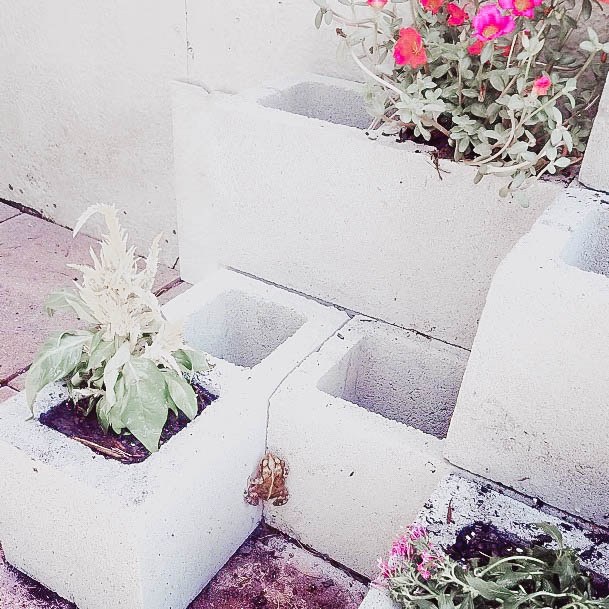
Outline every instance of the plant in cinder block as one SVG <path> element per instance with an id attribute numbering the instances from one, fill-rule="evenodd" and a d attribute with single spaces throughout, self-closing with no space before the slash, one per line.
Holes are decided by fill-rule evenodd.
<path id="1" fill-rule="evenodd" d="M 388 561 L 380 561 L 381 573 L 379 581 L 388 587 L 391 597 L 402 607 L 409 609 L 483 609 L 496 607 L 510 609 L 601 609 L 609 607 L 609 598 L 599 598 L 595 591 L 590 575 L 583 571 L 574 550 L 564 546 L 560 530 L 552 525 L 544 523 L 537 525 L 552 544 L 512 549 L 502 556 L 480 552 L 478 556 L 457 561 L 432 544 L 425 529 L 419 525 L 411 525 L 403 536 L 394 541 Z"/>
<path id="2" fill-rule="evenodd" d="M 50 383 L 65 380 L 72 402 L 77 405 L 74 416 L 88 417 L 94 411 L 103 430 L 117 434 L 130 433 L 150 452 L 157 451 L 163 429 L 167 422 L 170 411 L 177 417 L 182 413 L 191 421 L 198 413 L 197 396 L 191 384 L 194 373 L 207 370 L 209 366 L 205 355 L 187 347 L 183 341 L 181 325 L 167 321 L 152 290 L 158 264 L 160 235 L 154 239 L 145 263 L 135 255 L 135 248 L 128 246 L 126 234 L 119 224 L 117 211 L 113 206 L 99 205 L 90 208 L 82 215 L 74 229 L 75 236 L 90 217 L 98 212 L 103 215 L 107 228 L 98 254 L 91 248 L 92 266 L 68 265 L 83 274 L 81 282 L 50 295 L 46 305 L 49 315 L 63 309 L 71 309 L 88 327 L 83 330 L 67 331 L 54 334 L 45 342 L 28 372 L 26 383 L 26 396 L 31 409 L 39 392 Z"/>

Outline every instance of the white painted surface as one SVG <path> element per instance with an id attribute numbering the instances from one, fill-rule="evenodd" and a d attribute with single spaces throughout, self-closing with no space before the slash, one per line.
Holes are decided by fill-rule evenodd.
<path id="1" fill-rule="evenodd" d="M 580 172 L 579 179 L 587 187 L 602 191 L 609 192 L 609 174 L 607 170 L 606 141 L 609 130 L 609 88 L 606 83 L 605 85 L 596 116 L 594 120 L 593 127 L 587 146 Z M 602 39 L 609 40 L 609 32 L 605 31 Z M 607 31 L 607 25 L 603 28 Z"/>
<path id="2" fill-rule="evenodd" d="M 182 277 L 195 282 L 219 262 L 327 301 L 470 348 L 490 281 L 498 263 L 562 187 L 545 181 L 528 191 L 531 206 L 527 209 L 497 196 L 499 185 L 495 177 L 473 185 L 473 168 L 443 160 L 441 181 L 430 157 L 409 143 L 399 145 L 384 141 L 371 142 L 359 128 L 370 123 L 352 83 L 312 76 L 236 96 L 215 93 L 210 95 L 193 86 L 176 83 L 174 101 L 175 156 Z"/>
<path id="3" fill-rule="evenodd" d="M 448 435 L 447 456 L 454 464 L 506 485 L 569 512 L 602 524 L 609 523 L 609 491 L 607 487 L 609 418 L 609 376 L 607 372 L 609 320 L 609 211 L 590 190 L 569 189 L 540 219 L 501 264 L 493 280 Z"/>
<path id="4" fill-rule="evenodd" d="M 370 588 L 359 609 L 397 609 L 398 605 L 391 600 L 387 591 L 373 587 Z"/>
<path id="5" fill-rule="evenodd" d="M 172 174 L 171 115 L 168 81 L 186 76 L 185 20 L 184 3 L 158 0 L 124 2 L 116 0 L 93 4 L 63 0 L 51 3 L 38 0 L 25 0 L 18 3 L 1 1 L 0 61 L 3 66 L 3 85 L 0 92 L 0 132 L 2 136 L 0 197 L 33 207 L 63 225 L 72 226 L 87 206 L 98 203 L 112 203 L 125 210 L 124 223 L 137 245 L 144 250 L 155 234 L 162 230 L 169 241 L 163 250 L 164 261 L 174 263 L 177 256 L 175 230 L 175 199 Z"/>
<path id="6" fill-rule="evenodd" d="M 437 415 L 429 406 L 444 401 L 446 382 L 458 384 L 467 360 L 467 352 L 378 322 L 356 318 L 335 335 L 288 377 L 271 399 L 268 434 L 268 449 L 284 459 L 291 469 L 288 484 L 291 499 L 282 507 L 265 506 L 265 519 L 272 525 L 363 575 L 375 577 L 377 573 L 377 558 L 385 554 L 397 532 L 414 518 L 448 468 L 442 457 L 442 440 L 419 429 L 437 426 Z M 408 426 L 366 409 L 371 407 L 379 412 L 383 396 L 388 399 L 385 414 L 406 420 L 420 428 Z M 453 369 L 448 371 L 445 363 L 452 360 Z M 342 385 L 342 398 L 335 390 Z M 357 391 L 352 392 L 355 375 Z M 427 421 L 419 415 L 427 411 Z"/>
<path id="7" fill-rule="evenodd" d="M 337 55 L 339 38 L 336 33 L 336 25 L 323 27 L 318 31 L 313 24 L 318 7 L 312 0 L 260 0 L 251 4 L 238 0 L 228 0 L 224 2 L 204 2 L 188 0 L 189 78 L 191 82 L 203 84 L 211 90 L 235 92 L 259 85 L 272 78 L 281 78 L 305 71 L 334 76 L 363 80 L 362 74 L 349 56 L 344 58 Z M 349 8 L 336 3 L 335 8 L 345 14 L 349 14 Z M 409 16 L 409 7 L 398 5 L 398 12 Z M 361 11 L 370 14 L 373 10 L 366 7 Z"/>
<path id="8" fill-rule="evenodd" d="M 335 28 L 326 27 L 320 32 L 314 28 L 315 4 L 310 0 L 262 0 L 254 3 L 135 0 L 127 3 L 117 0 L 94 4 L 61 0 L 51 3 L 42 0 L 0 1 L 0 62 L 4 69 L 0 97 L 0 131 L 2 135 L 0 197 L 21 203 L 43 212 L 48 218 L 70 227 L 90 204 L 111 203 L 127 211 L 123 222 L 142 252 L 156 233 L 163 231 L 168 242 L 162 253 L 164 263 L 175 263 L 177 247 L 173 174 L 170 81 L 190 79 L 213 88 L 235 91 L 263 82 L 268 76 L 306 70 L 358 76 L 352 65 L 337 62 Z"/>
<path id="9" fill-rule="evenodd" d="M 345 322 L 345 314 L 225 270 L 170 302 L 164 310 L 171 319 L 187 317 L 186 336 L 191 344 L 223 332 L 228 346 L 210 340 L 214 350 L 248 355 L 244 366 L 213 357 L 214 369 L 202 379 L 205 385 L 220 396 L 199 417 L 141 464 L 126 466 L 96 455 L 84 446 L 40 424 L 37 420 L 25 422 L 28 412 L 23 393 L 4 403 L 0 412 L 0 538 L 7 561 L 83 609 L 107 609 L 111 607 L 130 609 L 184 609 L 257 526 L 263 510 L 248 505 L 242 497 L 248 480 L 265 451 L 267 408 L 270 394 L 288 372 Z M 239 332 L 250 323 L 253 315 L 261 321 L 250 336 Z M 47 408 L 58 400 L 56 387 L 39 407 Z M 270 316 L 287 322 L 280 325 L 266 324 Z M 204 317 L 209 329 L 192 323 Z M 239 308 L 229 306 L 237 293 Z M 218 299 L 226 306 L 218 309 Z"/>

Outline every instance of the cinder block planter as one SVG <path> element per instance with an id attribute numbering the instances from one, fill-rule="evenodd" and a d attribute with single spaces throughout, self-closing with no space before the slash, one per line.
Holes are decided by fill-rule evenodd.
<path id="1" fill-rule="evenodd" d="M 187 342 L 211 352 L 215 366 L 202 382 L 219 397 L 197 419 L 141 464 L 125 465 L 101 457 L 75 441 L 34 421 L 26 421 L 27 408 L 22 394 L 4 403 L 0 412 L 0 539 L 8 562 L 83 609 L 184 609 L 259 523 L 262 511 L 243 502 L 243 491 L 265 448 L 267 407 L 270 394 L 288 372 L 345 322 L 346 315 L 298 296 L 224 270 L 176 298 L 165 307 L 169 318 L 187 318 Z M 56 385 L 35 409 L 40 413 L 63 397 Z"/>
<path id="2" fill-rule="evenodd" d="M 446 471 L 446 464 L 442 458 L 442 439 L 448 426 L 467 359 L 466 351 L 413 333 L 363 318 L 356 318 L 342 329 L 286 379 L 271 400 L 268 437 L 269 449 L 281 455 L 290 466 L 289 486 L 290 500 L 282 507 L 266 506 L 265 515 L 267 522 L 354 570 L 370 577 L 376 576 L 376 559 L 386 553 L 398 529 L 413 519 Z"/>
<path id="3" fill-rule="evenodd" d="M 556 526 L 562 533 L 565 545 L 576 550 L 583 567 L 605 578 L 609 577 L 609 544 L 607 536 L 597 528 L 556 510 L 540 509 L 523 502 L 527 499 L 515 495 L 509 496 L 482 480 L 466 478 L 456 474 L 452 474 L 442 480 L 416 520 L 425 526 L 433 543 L 445 549 L 455 544 L 458 538 L 470 530 L 473 525 L 482 525 L 500 534 L 505 534 L 522 543 L 529 544 L 537 542 L 541 533 L 535 525 L 544 522 Z M 450 518 L 446 517 L 450 509 Z"/>
<path id="4" fill-rule="evenodd" d="M 609 542 L 605 534 L 587 523 L 555 510 L 541 509 L 530 505 L 531 500 L 513 493 L 510 497 L 481 479 L 469 478 L 453 473 L 442 479 L 415 520 L 425 526 L 433 544 L 445 550 L 457 544 L 467 543 L 468 538 L 476 542 L 476 537 L 492 534 L 507 541 L 526 545 L 538 542 L 541 532 L 536 525 L 540 523 L 548 523 L 557 527 L 562 533 L 565 545 L 576 550 L 583 567 L 606 579 L 609 575 Z M 392 601 L 387 590 L 371 587 L 359 609 L 397 609 L 397 604 Z"/>
<path id="5" fill-rule="evenodd" d="M 609 357 L 609 209 L 593 192 L 570 188 L 540 219 L 500 265 L 490 289 L 448 437 L 447 456 L 456 465 L 506 485 L 569 512 L 605 525 L 609 522 L 608 450 L 609 424 L 609 377 L 606 364 Z"/>
<path id="6" fill-rule="evenodd" d="M 527 192 L 530 208 L 497 197 L 501 182 L 494 177 L 473 185 L 474 168 L 441 159 L 438 171 L 430 154 L 413 143 L 396 144 L 391 137 L 372 141 L 364 134 L 371 121 L 362 104 L 359 85 L 341 80 L 308 75 L 267 88 L 236 95 L 208 93 L 195 86 L 176 82 L 174 89 L 174 136 L 181 272 L 186 281 L 197 281 L 207 272 L 206 265 L 223 264 L 367 315 L 419 331 L 467 348 L 471 346 L 488 286 L 499 261 L 563 187 L 557 182 L 541 182 Z"/>

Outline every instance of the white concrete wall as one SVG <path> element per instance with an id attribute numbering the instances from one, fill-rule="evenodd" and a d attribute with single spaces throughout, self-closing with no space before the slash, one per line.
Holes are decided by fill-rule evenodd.
<path id="1" fill-rule="evenodd" d="M 330 27 L 318 33 L 313 24 L 316 9 L 312 0 L 261 0 L 252 4 L 239 1 L 213 3 L 178 0 L 110 0 L 100 3 L 66 0 L 50 2 L 43 0 L 0 0 L 0 61 L 3 76 L 0 89 L 0 198 L 24 204 L 69 227 L 90 203 L 113 203 L 125 210 L 125 224 L 135 242 L 142 247 L 161 229 L 167 238 L 162 260 L 174 264 L 177 254 L 169 81 L 189 78 L 221 90 L 236 91 L 278 74 L 305 69 L 335 73 L 335 35 Z"/>
<path id="2" fill-rule="evenodd" d="M 172 175 L 171 127 L 168 80 L 185 76 L 186 64 L 184 2 L 160 0 L 109 0 L 101 3 L 31 0 L 16 3 L 9 0 L 0 0 L 0 61 L 3 77 L 0 89 L 0 197 L 30 206 L 62 224 L 71 226 L 82 210 L 92 203 L 113 203 L 126 210 L 125 224 L 137 243 L 144 244 L 162 228 L 171 242 L 165 246 L 165 261 L 175 260 L 175 200 Z"/>

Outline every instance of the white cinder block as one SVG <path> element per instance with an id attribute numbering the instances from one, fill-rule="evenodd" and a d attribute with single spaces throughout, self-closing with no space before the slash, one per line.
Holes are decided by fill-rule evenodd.
<path id="1" fill-rule="evenodd" d="M 609 352 L 609 208 L 592 192 L 570 188 L 540 219 L 500 265 L 491 286 L 448 436 L 447 456 L 454 464 L 506 485 L 569 512 L 602 524 L 609 523 L 608 449 L 609 423 L 609 375 L 606 370 Z"/>
<path id="2" fill-rule="evenodd" d="M 609 575 L 609 543 L 606 535 L 597 528 L 570 516 L 565 521 L 563 514 L 555 510 L 539 509 L 523 502 L 523 497 L 507 495 L 481 480 L 471 479 L 453 473 L 442 480 L 419 515 L 417 521 L 427 527 L 431 542 L 444 549 L 450 548 L 466 532 L 470 534 L 472 525 L 483 525 L 504 538 L 526 544 L 539 543 L 542 533 L 536 525 L 540 523 L 548 523 L 558 528 L 563 536 L 565 545 L 576 550 L 583 567 L 605 578 Z M 449 510 L 452 517 L 447 518 Z"/>
<path id="3" fill-rule="evenodd" d="M 442 444 L 468 356 L 467 351 L 365 318 L 355 318 L 288 377 L 271 399 L 268 435 L 268 448 L 285 459 L 290 468 L 288 484 L 291 499 L 282 507 L 266 506 L 265 517 L 269 523 L 356 571 L 371 577 L 376 575 L 378 558 L 387 551 L 397 531 L 412 520 L 446 471 L 446 464 L 441 456 Z"/>
<path id="4" fill-rule="evenodd" d="M 389 593 L 386 590 L 377 588 L 371 586 L 359 609 L 398 609 L 398 605 L 389 597 Z"/>
<path id="5" fill-rule="evenodd" d="M 609 130 L 609 87 L 605 84 L 591 132 L 582 164 L 579 177 L 580 181 L 586 186 L 596 190 L 609 192 L 609 174 L 607 171 L 606 143 Z M 605 33 L 605 39 L 607 39 L 607 33 Z"/>
<path id="6" fill-rule="evenodd" d="M 0 412 L 0 539 L 8 562 L 83 609 L 184 609 L 259 523 L 262 510 L 246 504 L 242 496 L 249 478 L 265 450 L 267 407 L 270 394 L 288 372 L 346 321 L 346 314 L 228 271 L 222 271 L 169 302 L 165 310 L 169 318 L 187 318 L 187 341 L 201 349 L 208 344 L 216 367 L 201 380 L 218 397 L 197 419 L 141 464 L 125 465 L 100 457 L 81 444 L 33 420 L 25 421 L 28 412 L 23 393 L 4 403 Z M 38 402 L 37 412 L 56 403 L 63 395 L 53 386 L 47 399 Z"/>
<path id="7" fill-rule="evenodd" d="M 473 183 L 475 168 L 441 159 L 438 171 L 430 154 L 413 143 L 397 144 L 388 136 L 372 142 L 364 133 L 371 121 L 362 104 L 359 86 L 346 81 L 309 75 L 268 88 L 235 95 L 208 93 L 194 86 L 176 82 L 174 89 L 174 143 L 181 272 L 186 281 L 196 282 L 217 262 L 364 314 L 428 334 L 469 349 L 490 281 L 498 263 L 563 187 L 557 182 L 541 182 L 525 193 L 530 207 L 497 197 L 502 182 L 497 178 L 485 178 L 478 186 Z"/>

